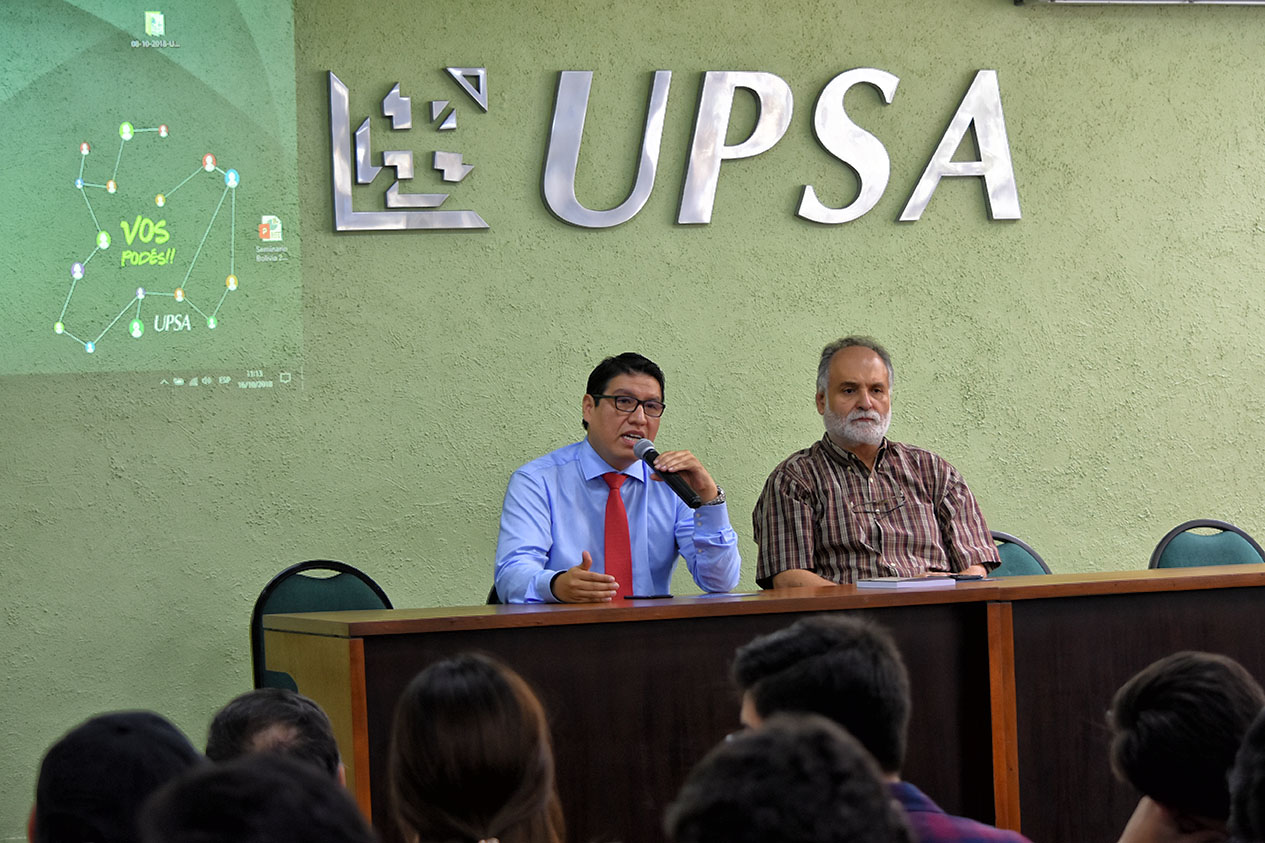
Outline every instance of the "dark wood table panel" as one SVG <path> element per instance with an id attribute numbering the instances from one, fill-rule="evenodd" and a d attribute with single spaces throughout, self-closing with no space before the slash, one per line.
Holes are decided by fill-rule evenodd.
<path id="1" fill-rule="evenodd" d="M 588 841 L 652 841 L 661 839 L 660 818 L 691 767 L 727 733 L 738 728 L 739 697 L 728 677 L 733 651 L 756 636 L 782 628 L 808 612 L 718 616 L 558 626 L 472 630 L 366 637 L 364 645 L 374 823 L 395 840 L 385 790 L 390 720 L 395 703 L 410 678 L 434 660 L 470 649 L 490 653 L 514 667 L 537 689 L 551 716 L 560 788 L 568 819 L 569 839 Z M 910 734 L 909 775 L 950 809 L 992 819 L 992 756 L 969 748 L 989 746 L 987 651 L 977 645 L 985 636 L 982 602 L 917 606 L 893 606 L 860 610 L 891 629 L 909 660 L 915 702 Z"/>
<path id="2" fill-rule="evenodd" d="M 1020 828 L 1035 843 L 1116 839 L 1137 797 L 1110 777 L 1104 712 L 1116 687 L 1148 662 L 1181 648 L 1225 652 L 1265 678 L 1265 564 L 1211 568 L 1006 578 L 929 591 L 862 591 L 852 586 L 587 606 L 493 606 L 269 616 L 265 618 L 269 668 L 293 672 L 300 687 L 332 712 L 359 800 L 393 843 L 387 805 L 386 762 L 392 709 L 404 685 L 435 659 L 473 648 L 498 655 L 537 687 L 551 715 L 570 841 L 648 843 L 661 839 L 660 816 L 693 763 L 737 724 L 738 698 L 727 677 L 735 648 L 812 612 L 863 611 L 891 629 L 908 663 L 914 697 L 905 774 L 949 811 Z"/>
<path id="3" fill-rule="evenodd" d="M 1114 692 L 1132 675 L 1160 657 L 1185 649 L 1219 652 L 1235 658 L 1257 677 L 1265 676 L 1265 587 L 1174 591 L 1015 601 L 1012 605 L 1020 763 L 1019 778 L 1024 829 L 1037 841 L 1112 840 L 1121 832 L 1140 795 L 1114 779 L 1109 766 L 1106 715 Z"/>

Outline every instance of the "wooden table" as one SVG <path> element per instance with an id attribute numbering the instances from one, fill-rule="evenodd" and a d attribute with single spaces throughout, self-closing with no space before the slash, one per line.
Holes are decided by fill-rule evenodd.
<path id="1" fill-rule="evenodd" d="M 393 706 L 409 679 L 434 660 L 469 649 L 492 653 L 514 667 L 536 688 L 550 714 L 569 840 L 647 843 L 661 839 L 661 816 L 692 765 L 728 732 L 737 728 L 738 696 L 727 675 L 735 648 L 812 612 L 861 611 L 892 630 L 910 670 L 913 704 L 905 775 L 949 811 L 1022 831 L 1034 841 L 1110 840 L 1122 829 L 1138 795 L 1112 779 L 1107 762 L 1105 713 L 1115 689 L 1144 665 L 1177 649 L 1203 649 L 1226 653 L 1265 678 L 1265 564 L 1208 568 L 1006 578 L 929 591 L 877 591 L 845 586 L 732 595 L 630 601 L 594 606 L 493 606 L 266 616 L 264 620 L 268 669 L 285 671 L 331 714 L 348 768 L 349 786 L 388 842 L 397 838 L 386 800 L 386 760 Z"/>

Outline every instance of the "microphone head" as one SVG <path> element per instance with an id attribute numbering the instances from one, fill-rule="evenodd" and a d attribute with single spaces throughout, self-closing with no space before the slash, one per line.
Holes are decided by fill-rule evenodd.
<path id="1" fill-rule="evenodd" d="M 647 454 L 654 451 L 654 444 L 651 439 L 643 438 L 633 445 L 634 454 L 638 459 L 642 460 L 646 459 Z"/>

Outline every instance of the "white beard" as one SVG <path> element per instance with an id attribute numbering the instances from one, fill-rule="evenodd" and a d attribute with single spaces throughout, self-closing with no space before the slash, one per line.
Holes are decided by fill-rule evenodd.
<path id="1" fill-rule="evenodd" d="M 890 425 L 891 417 L 890 408 L 884 415 L 872 410 L 853 409 L 846 418 L 842 418 L 833 412 L 827 405 L 822 415 L 827 432 L 839 442 L 845 445 L 866 445 L 875 446 L 881 444 Z M 863 419 L 868 419 L 871 423 L 863 423 Z"/>

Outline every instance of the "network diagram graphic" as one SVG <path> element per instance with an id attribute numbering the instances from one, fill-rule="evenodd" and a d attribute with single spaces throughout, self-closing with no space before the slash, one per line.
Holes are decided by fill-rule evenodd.
<path id="1" fill-rule="evenodd" d="M 117 128 L 120 140 L 110 176 L 102 183 L 87 179 L 92 145 L 86 141 L 79 143 L 79 173 L 72 184 L 82 197 L 93 227 L 90 253 L 70 264 L 70 286 L 52 331 L 81 345 L 86 354 L 93 354 L 107 334 L 131 313 L 125 332 L 136 341 L 147 333 L 142 310 L 148 298 L 169 298 L 194 310 L 210 330 L 218 326 L 219 313 L 228 295 L 240 286 L 235 267 L 236 193 L 241 180 L 238 170 L 221 168 L 213 151 L 203 153 L 196 168 L 166 190 L 138 203 L 140 188 L 117 181 L 125 150 L 143 136 L 161 141 L 170 137 L 170 126 L 138 127 L 125 121 Z M 223 185 L 198 244 L 178 285 L 170 289 L 148 289 L 119 283 L 120 273 L 108 271 L 107 255 L 113 243 L 110 230 L 101 223 L 96 210 L 130 201 L 130 208 L 147 207 L 150 200 L 157 209 L 168 208 L 175 194 L 200 175 Z M 165 246 L 172 239 L 164 218 L 156 222 L 140 212 L 131 221 L 124 219 L 119 222 L 125 242 L 117 267 L 176 265 L 177 248 Z M 79 285 L 91 283 L 95 274 L 110 289 L 119 287 L 119 299 L 131 296 L 112 319 L 102 326 L 89 317 L 75 322 L 72 305 Z M 214 288 L 204 289 L 207 272 L 194 279 L 194 271 L 227 200 L 228 205 L 227 254 L 227 275 L 214 275 L 216 285 L 223 276 L 223 289 L 215 301 Z M 167 314 L 160 320 L 156 314 L 153 327 L 157 331 L 191 330 L 192 325 L 187 314 Z M 184 193 L 174 201 L 183 202 L 190 194 Z M 90 272 L 89 265 L 95 258 L 98 264 Z M 191 295 L 191 278 L 198 297 Z M 98 197 L 98 206 L 94 208 L 93 195 Z"/>

